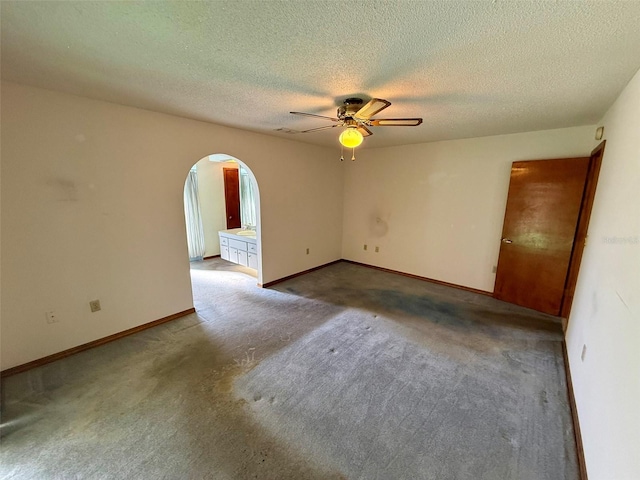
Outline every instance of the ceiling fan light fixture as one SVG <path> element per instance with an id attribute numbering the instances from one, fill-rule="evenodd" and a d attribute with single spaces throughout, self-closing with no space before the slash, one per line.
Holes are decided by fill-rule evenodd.
<path id="1" fill-rule="evenodd" d="M 363 135 L 354 127 L 349 127 L 340 134 L 339 139 L 340 143 L 344 146 L 348 148 L 354 148 L 359 146 L 363 141 Z"/>

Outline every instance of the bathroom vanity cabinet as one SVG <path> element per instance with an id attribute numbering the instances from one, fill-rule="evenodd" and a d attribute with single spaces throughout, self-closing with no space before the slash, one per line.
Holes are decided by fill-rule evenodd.
<path id="1" fill-rule="evenodd" d="M 231 229 L 227 230 L 219 231 L 219 235 L 221 254 L 222 259 L 254 269 L 258 269 L 257 244 L 254 231 L 239 229 Z"/>

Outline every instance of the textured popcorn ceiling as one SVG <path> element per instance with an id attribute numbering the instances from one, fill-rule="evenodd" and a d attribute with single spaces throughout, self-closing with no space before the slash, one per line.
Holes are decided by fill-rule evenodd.
<path id="1" fill-rule="evenodd" d="M 384 98 L 394 103 L 378 117 L 424 117 L 420 127 L 378 127 L 364 145 L 374 147 L 555 128 L 596 123 L 640 66 L 640 1 L 511 2 L 401 1 L 263 1 L 167 2 L 18 2 L 2 1 L 2 77 L 8 80 L 323 145 L 336 145 L 338 130 L 292 135 L 273 131 L 278 128 L 307 129 L 325 125 L 321 120 L 290 116 L 290 110 L 334 116 L 337 103 L 354 93 Z"/>

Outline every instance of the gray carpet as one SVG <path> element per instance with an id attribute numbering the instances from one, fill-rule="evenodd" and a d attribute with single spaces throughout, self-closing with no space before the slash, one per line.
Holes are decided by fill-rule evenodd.
<path id="1" fill-rule="evenodd" d="M 1 479 L 437 479 L 578 479 L 576 457 L 563 365 L 560 328 L 556 319 L 482 296 L 345 263 L 336 264 L 267 289 L 258 289 L 246 270 L 215 258 L 191 269 L 197 313 L 69 358 L 2 380 Z"/>

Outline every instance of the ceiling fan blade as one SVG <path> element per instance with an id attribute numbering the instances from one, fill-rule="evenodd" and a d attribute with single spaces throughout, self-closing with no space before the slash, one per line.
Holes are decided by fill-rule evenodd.
<path id="1" fill-rule="evenodd" d="M 305 116 L 320 118 L 327 120 L 329 120 L 335 122 L 341 121 L 337 118 L 330 117 L 313 114 L 301 112 L 290 112 L 291 114 Z"/>
<path id="2" fill-rule="evenodd" d="M 418 126 L 423 122 L 423 118 L 396 118 L 392 119 L 374 119 L 370 120 L 369 125 L 374 126 Z"/>
<path id="3" fill-rule="evenodd" d="M 373 131 L 372 133 L 367 127 L 363 125 L 359 125 L 357 128 L 357 129 L 363 136 L 364 137 L 368 136 L 373 135 Z"/>
<path id="4" fill-rule="evenodd" d="M 307 133 L 317 131 L 334 128 L 339 126 L 341 125 L 335 124 L 333 125 L 329 125 L 321 127 L 301 131 L 298 133 Z"/>
<path id="5" fill-rule="evenodd" d="M 357 112 L 355 113 L 354 118 L 361 119 L 370 119 L 374 115 L 378 113 L 391 105 L 391 103 L 383 99 L 373 98 Z"/>

